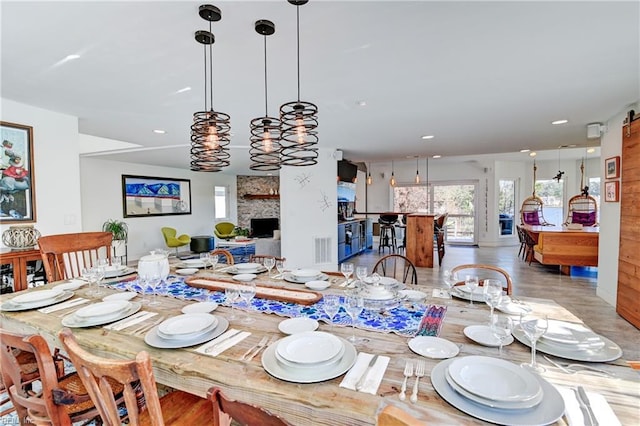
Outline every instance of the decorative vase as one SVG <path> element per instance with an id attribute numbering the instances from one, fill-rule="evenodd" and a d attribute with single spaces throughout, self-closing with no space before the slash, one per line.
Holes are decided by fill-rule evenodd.
<path id="1" fill-rule="evenodd" d="M 38 238 L 41 236 L 40 232 L 31 225 L 20 225 L 18 226 L 11 226 L 2 233 L 2 241 L 4 245 L 12 249 L 24 250 L 33 248 L 37 243 Z"/>

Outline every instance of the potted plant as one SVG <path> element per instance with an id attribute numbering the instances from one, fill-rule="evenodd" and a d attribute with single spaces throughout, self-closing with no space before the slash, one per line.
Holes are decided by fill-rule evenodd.
<path id="1" fill-rule="evenodd" d="M 113 235 L 113 239 L 112 243 L 114 256 L 126 256 L 126 246 L 128 239 L 128 225 L 123 221 L 115 219 L 110 219 L 103 223 L 102 231 L 107 232 L 111 232 Z"/>

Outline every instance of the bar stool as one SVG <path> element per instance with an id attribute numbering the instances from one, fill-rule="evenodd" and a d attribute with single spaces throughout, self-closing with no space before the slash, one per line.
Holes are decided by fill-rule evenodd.
<path id="1" fill-rule="evenodd" d="M 380 249 L 384 254 L 384 248 L 388 247 L 391 253 L 395 253 L 397 249 L 396 241 L 395 226 L 398 218 L 398 214 L 384 214 L 379 217 L 378 221 L 380 225 L 380 232 L 379 253 L 380 255 Z"/>

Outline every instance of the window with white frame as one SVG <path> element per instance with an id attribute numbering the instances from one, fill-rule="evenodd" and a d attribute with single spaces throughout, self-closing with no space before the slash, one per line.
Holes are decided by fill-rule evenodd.
<path id="1" fill-rule="evenodd" d="M 216 220 L 228 220 L 230 215 L 229 214 L 229 206 L 228 187 L 224 186 L 214 186 L 214 216 Z"/>

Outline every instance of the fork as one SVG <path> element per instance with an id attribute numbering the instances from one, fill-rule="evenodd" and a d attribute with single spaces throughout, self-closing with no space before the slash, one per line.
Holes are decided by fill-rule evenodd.
<path id="1" fill-rule="evenodd" d="M 165 320 L 165 316 L 160 316 L 160 317 L 156 319 L 156 320 L 149 324 L 142 325 L 141 327 L 135 329 L 132 333 L 133 334 L 141 334 L 145 333 L 151 329 L 152 328 L 158 325 Z"/>
<path id="2" fill-rule="evenodd" d="M 254 350 L 262 348 L 267 342 L 268 341 L 268 337 L 266 334 L 257 344 L 249 348 L 239 359 L 240 360 L 245 360 Z"/>
<path id="3" fill-rule="evenodd" d="M 250 356 L 246 359 L 246 361 L 250 361 L 263 349 L 269 346 L 275 342 L 278 338 L 277 336 L 273 335 L 269 340 L 269 341 L 260 347 Z"/>
<path id="4" fill-rule="evenodd" d="M 589 373 L 597 375 L 602 375 L 610 377 L 614 377 L 614 374 L 607 371 L 586 365 L 580 364 L 568 364 L 564 366 L 553 360 L 547 356 L 543 355 L 544 358 L 550 363 L 565 373 L 569 374 L 584 373 L 586 374 Z M 575 370 L 580 368 L 585 370 Z"/>
<path id="5" fill-rule="evenodd" d="M 419 385 L 419 379 L 425 375 L 425 370 L 426 366 L 424 361 L 419 361 L 417 365 L 416 366 L 415 374 L 416 378 L 416 380 L 414 384 L 412 395 L 411 394 L 410 400 L 413 404 L 417 402 L 418 391 Z"/>
<path id="6" fill-rule="evenodd" d="M 399 397 L 400 400 L 403 401 L 406 399 L 406 390 L 407 382 L 408 378 L 412 376 L 413 374 L 413 364 L 409 361 L 407 361 L 404 371 L 404 378 Z"/>

